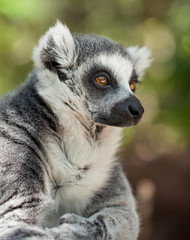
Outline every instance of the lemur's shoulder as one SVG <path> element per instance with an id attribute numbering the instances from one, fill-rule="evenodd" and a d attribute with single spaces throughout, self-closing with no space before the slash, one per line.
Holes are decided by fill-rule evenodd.
<path id="1" fill-rule="evenodd" d="M 0 134 L 5 128 L 9 130 L 11 135 L 17 132 L 17 137 L 22 134 L 22 136 L 27 135 L 29 139 L 37 140 L 34 142 L 43 142 L 44 137 L 46 136 L 48 131 L 56 132 L 58 127 L 58 120 L 56 116 L 51 109 L 51 107 L 45 101 L 38 93 L 36 86 L 37 78 L 35 74 L 31 74 L 26 82 L 20 86 L 15 90 L 2 97 L 0 101 L 0 123 L 1 121 Z M 23 141 L 26 140 L 23 136 L 22 138 Z"/>

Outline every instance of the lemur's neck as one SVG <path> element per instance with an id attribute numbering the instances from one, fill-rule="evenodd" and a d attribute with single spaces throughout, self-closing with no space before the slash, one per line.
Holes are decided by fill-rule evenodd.
<path id="1" fill-rule="evenodd" d="M 79 214 L 81 214 L 95 193 L 104 186 L 110 175 L 115 164 L 115 155 L 120 138 L 120 129 L 115 127 L 99 125 L 91 120 L 83 113 L 84 109 L 81 108 L 81 103 L 77 101 L 73 95 L 70 96 L 64 85 L 60 83 L 59 79 L 52 75 L 51 73 L 45 71 L 38 74 L 38 82 L 36 86 L 38 93 L 44 100 L 47 103 L 58 120 L 59 126 L 57 131 L 58 137 L 50 133 L 44 142 L 45 150 L 47 154 L 48 174 L 47 178 L 51 179 L 50 184 L 50 193 L 57 204 L 58 208 L 63 208 L 62 213 L 66 211 L 73 211 Z"/>

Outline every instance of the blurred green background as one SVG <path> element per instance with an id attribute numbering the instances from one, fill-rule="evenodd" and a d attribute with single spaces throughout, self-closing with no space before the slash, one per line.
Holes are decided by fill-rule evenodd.
<path id="1" fill-rule="evenodd" d="M 53 23 L 58 19 L 67 24 L 72 32 L 93 33 L 109 37 L 125 46 L 136 45 L 142 46 L 146 45 L 152 49 L 152 56 L 154 60 L 144 79 L 143 84 L 138 86 L 137 94 L 145 108 L 144 118 L 137 127 L 124 130 L 122 144 L 119 154 L 139 202 L 138 207 L 142 217 L 142 229 L 139 240 L 151 239 L 158 240 L 190 239 L 190 195 L 189 191 L 190 173 L 190 64 L 190 1 L 176 0 L 107 0 L 103 1 L 79 0 L 0 0 L 0 96 L 14 88 L 25 80 L 33 65 L 31 58 L 33 47 L 37 44 L 38 40 Z"/>

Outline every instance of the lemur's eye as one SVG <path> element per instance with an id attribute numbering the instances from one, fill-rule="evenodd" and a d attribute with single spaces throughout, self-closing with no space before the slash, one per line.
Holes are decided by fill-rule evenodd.
<path id="1" fill-rule="evenodd" d="M 98 83 L 98 86 L 104 87 L 110 84 L 110 78 L 108 74 L 104 72 L 100 73 L 99 73 L 95 75 L 95 81 L 97 85 Z"/>
<path id="2" fill-rule="evenodd" d="M 136 84 L 140 82 L 138 80 L 138 76 L 135 71 L 136 70 L 133 70 L 131 76 L 129 83 L 130 89 L 134 92 L 136 89 Z"/>
<path id="3" fill-rule="evenodd" d="M 136 88 L 136 82 L 135 81 L 131 81 L 129 85 L 130 85 L 130 89 L 134 92 Z"/>
<path id="4" fill-rule="evenodd" d="M 101 85 L 102 86 L 104 86 L 108 84 L 108 79 L 107 78 L 103 76 L 100 76 L 95 79 L 97 83 Z"/>

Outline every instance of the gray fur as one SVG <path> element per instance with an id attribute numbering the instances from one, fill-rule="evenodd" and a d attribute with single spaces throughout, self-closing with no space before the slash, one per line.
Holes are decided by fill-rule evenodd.
<path id="1" fill-rule="evenodd" d="M 65 239 L 130 240 L 138 239 L 139 223 L 134 200 L 129 184 L 119 164 L 112 155 L 118 138 L 118 131 L 117 124 L 109 119 L 119 119 L 124 126 L 137 124 L 136 120 L 129 119 L 125 120 L 121 111 L 117 113 L 112 110 L 116 104 L 123 104 L 124 99 L 132 99 L 140 104 L 128 86 L 122 89 L 122 76 L 127 77 L 126 84 L 127 86 L 136 71 L 125 49 L 107 38 L 92 36 L 76 35 L 72 38 L 67 28 L 59 23 L 44 36 L 34 54 L 35 69 L 23 86 L 1 99 L 0 106 L 0 240 L 16 240 L 20 239 L 41 240 Z M 108 71 L 114 83 L 104 92 L 93 84 L 93 73 L 101 71 Z M 112 64 L 110 57 L 116 55 L 128 66 L 131 72 L 124 74 L 120 70 L 104 64 L 104 58 Z M 106 118 L 107 124 L 102 124 L 100 116 Z M 105 144 L 105 153 L 100 147 Z M 119 66 L 113 62 L 113 66 Z M 103 156 L 98 154 L 102 151 Z"/>
<path id="2" fill-rule="evenodd" d="M 84 62 L 86 62 L 89 57 L 90 59 L 97 55 L 102 53 L 106 53 L 113 54 L 118 53 L 123 56 L 128 58 L 128 54 L 124 48 L 120 45 L 114 42 L 107 38 L 101 36 L 89 35 L 74 35 L 74 39 L 77 47 L 78 47 L 78 63 L 81 64 Z"/>

